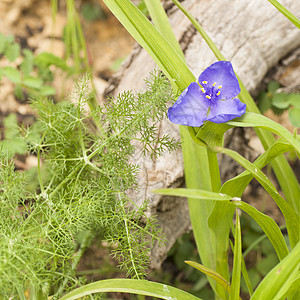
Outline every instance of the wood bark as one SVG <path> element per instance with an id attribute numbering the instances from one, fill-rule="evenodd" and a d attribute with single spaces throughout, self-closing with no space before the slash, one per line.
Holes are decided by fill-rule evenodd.
<path id="1" fill-rule="evenodd" d="M 300 31 L 271 5 L 267 0 L 224 0 L 220 1 L 208 0 L 187 0 L 182 2 L 186 9 L 194 15 L 227 59 L 231 61 L 236 72 L 250 92 L 255 94 L 267 73 L 292 51 L 300 46 Z M 140 190 L 130 195 L 136 203 L 141 204 L 146 198 L 150 199 L 151 208 L 149 214 L 155 214 L 167 237 L 167 242 L 165 246 L 155 246 L 152 250 L 151 267 L 159 268 L 167 253 L 178 237 L 190 228 L 189 213 L 186 199 L 154 195 L 150 191 L 158 188 L 177 187 L 184 185 L 184 176 L 183 163 L 181 151 L 166 154 L 154 161 L 149 158 L 143 158 L 138 150 L 134 161 L 140 165 L 139 182 Z M 204 69 L 217 60 L 205 42 L 186 18 L 172 3 L 167 2 L 165 6 L 167 10 L 172 27 L 185 55 L 188 66 L 197 78 Z M 120 70 L 111 80 L 105 94 L 115 95 L 126 90 L 142 90 L 146 87 L 143 80 L 156 65 L 146 51 L 137 45 Z M 249 130 L 237 129 L 230 132 L 225 139 L 226 146 L 234 149 L 248 158 L 253 157 L 253 150 L 247 145 L 249 140 Z M 239 167 L 227 158 L 222 158 L 221 173 L 223 181 L 239 172 Z M 160 134 L 169 133 L 179 141 L 178 126 L 171 123 L 167 120 L 163 120 L 160 125 Z M 300 6 L 300 1 L 290 0 L 284 0 L 280 2 L 299 18 Z"/>

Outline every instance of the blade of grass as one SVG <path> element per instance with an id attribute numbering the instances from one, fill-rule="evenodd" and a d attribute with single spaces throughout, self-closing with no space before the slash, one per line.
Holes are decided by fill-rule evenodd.
<path id="1" fill-rule="evenodd" d="M 153 22 L 155 26 L 166 39 L 174 48 L 174 49 L 184 60 L 184 56 L 179 44 L 174 34 L 165 11 L 160 0 L 144 0 L 145 3 Z"/>
<path id="2" fill-rule="evenodd" d="M 151 23 L 143 14 L 140 10 L 135 7 L 129 0 L 104 0 L 104 2 L 107 6 L 127 30 L 134 38 L 150 55 L 169 79 L 176 84 L 179 90 L 184 90 L 191 82 L 195 81 L 195 78 L 180 55 L 175 50 L 169 42 L 165 38 Z"/>
<path id="3" fill-rule="evenodd" d="M 214 201 L 216 200 L 221 201 L 225 201 L 232 200 L 232 197 L 228 195 L 224 194 L 207 191 L 198 189 L 194 189 L 177 188 L 173 189 L 158 189 L 151 192 L 156 193 L 164 195 L 170 195 L 175 196 L 192 198 L 202 200 L 209 200 Z"/>
<path id="4" fill-rule="evenodd" d="M 241 209 L 253 218 L 256 222 L 262 229 L 266 235 L 269 239 L 275 250 L 278 256 L 279 260 L 281 260 L 288 255 L 289 251 L 284 238 L 280 229 L 274 220 L 270 217 L 262 213 L 252 206 L 242 201 L 232 201 L 233 204 Z"/>
<path id="5" fill-rule="evenodd" d="M 287 140 L 294 148 L 300 155 L 300 143 L 298 139 L 289 131 L 284 127 L 268 118 L 260 114 L 248 112 L 246 112 L 242 117 L 236 118 L 234 120 L 227 122 L 228 125 L 240 127 L 256 127 L 268 130 Z"/>
<path id="6" fill-rule="evenodd" d="M 78 288 L 63 296 L 60 300 L 72 300 L 97 293 L 119 292 L 149 296 L 167 300 L 172 299 L 201 300 L 199 298 L 192 295 L 182 290 L 175 288 L 171 286 L 155 282 L 145 280 L 125 279 L 109 279 L 95 282 Z"/>
<path id="7" fill-rule="evenodd" d="M 297 27 L 300 29 L 300 20 L 295 16 L 287 9 L 281 4 L 276 0 L 267 0 L 276 8 L 286 17 Z"/>
<path id="8" fill-rule="evenodd" d="M 239 299 L 240 289 L 241 272 L 242 252 L 241 231 L 241 230 L 238 211 L 236 208 L 236 224 L 234 238 L 235 238 L 234 249 L 234 254 L 233 269 L 232 274 L 231 289 L 230 293 L 229 300 L 232 300 Z"/>
<path id="9" fill-rule="evenodd" d="M 255 160 L 254 164 L 256 168 L 261 169 L 265 166 L 271 161 L 279 155 L 289 151 L 293 150 L 293 148 L 288 142 L 283 139 L 278 139 L 272 146 Z M 233 196 L 240 197 L 247 186 L 253 177 L 248 171 L 244 171 L 244 172 L 233 178 L 225 182 L 221 188 L 221 192 L 225 193 L 229 193 Z"/>
<path id="10" fill-rule="evenodd" d="M 223 289 L 226 295 L 228 295 L 230 292 L 231 288 L 229 283 L 219 274 L 213 270 L 204 266 L 205 265 L 200 264 L 196 262 L 190 261 L 185 261 L 185 263 L 191 266 L 196 269 L 205 274 L 209 277 L 215 280 Z"/>
<path id="11" fill-rule="evenodd" d="M 241 266 L 242 274 L 248 290 L 250 297 L 253 293 L 253 288 L 249 277 L 248 272 L 246 268 L 244 257 L 242 255 L 241 260 L 242 264 Z M 230 239 L 230 244 L 232 251 L 233 253 L 234 251 L 234 247 L 231 240 Z"/>

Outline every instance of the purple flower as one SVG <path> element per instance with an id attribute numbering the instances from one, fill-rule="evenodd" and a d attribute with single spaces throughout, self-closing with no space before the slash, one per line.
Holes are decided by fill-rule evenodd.
<path id="1" fill-rule="evenodd" d="M 191 83 L 182 93 L 172 107 L 168 108 L 168 117 L 170 121 L 177 124 L 198 127 L 202 125 L 204 121 L 210 121 L 216 123 L 222 123 L 231 120 L 244 114 L 246 110 L 246 105 L 237 98 L 234 98 L 241 92 L 237 77 L 233 71 L 232 64 L 228 61 L 221 61 L 214 63 L 202 72 L 198 79 L 198 83 L 196 82 Z"/>

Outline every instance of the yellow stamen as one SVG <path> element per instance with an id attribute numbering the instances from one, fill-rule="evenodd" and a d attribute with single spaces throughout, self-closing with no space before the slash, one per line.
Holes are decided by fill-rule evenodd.
<path id="1" fill-rule="evenodd" d="M 204 88 L 201 88 L 201 90 L 204 94 L 206 92 Z"/>
<path id="2" fill-rule="evenodd" d="M 219 84 L 218 89 L 221 89 L 222 87 L 222 85 L 220 85 Z"/>
<path id="3" fill-rule="evenodd" d="M 214 82 L 213 85 L 214 87 L 216 84 L 216 82 Z"/>
<path id="4" fill-rule="evenodd" d="M 207 84 L 209 82 L 205 81 L 202 81 L 202 84 Z"/>
<path id="5" fill-rule="evenodd" d="M 206 96 L 207 99 L 211 99 L 211 96 L 207 95 Z"/>
<path id="6" fill-rule="evenodd" d="M 217 91 L 219 92 L 215 95 L 219 96 L 220 95 L 220 91 Z"/>

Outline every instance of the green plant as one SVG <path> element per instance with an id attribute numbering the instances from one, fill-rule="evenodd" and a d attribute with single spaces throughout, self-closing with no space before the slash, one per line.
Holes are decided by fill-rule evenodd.
<path id="1" fill-rule="evenodd" d="M 72 58 L 73 60 L 74 70 L 73 70 L 76 75 L 79 75 L 85 72 L 90 72 L 90 65 L 89 65 L 85 39 L 83 33 L 81 24 L 79 14 L 76 8 L 74 0 L 66 0 L 67 19 L 67 23 L 63 31 L 63 40 L 65 44 L 66 53 L 65 56 L 65 60 Z M 54 24 L 58 8 L 58 0 L 51 0 L 52 12 L 52 16 L 53 22 Z M 98 15 L 100 12 L 98 9 Z M 94 13 L 96 12 L 94 9 Z"/>
<path id="2" fill-rule="evenodd" d="M 290 120 L 293 126 L 300 127 L 300 94 L 289 94 L 281 92 L 276 91 L 281 87 L 277 82 L 272 81 L 268 84 L 268 88 L 267 92 L 261 91 L 258 96 L 259 103 L 258 106 L 261 112 L 263 113 L 267 110 L 271 108 L 276 114 L 281 114 L 284 110 L 288 110 Z"/>
<path id="3" fill-rule="evenodd" d="M 14 42 L 14 38 L 11 36 L 5 36 L 0 33 L 0 53 L 9 61 L 8 65 L 0 68 L 0 81 L 3 75 L 15 84 L 15 96 L 23 100 L 24 97 L 23 90 L 25 90 L 29 97 L 38 96 L 51 96 L 55 94 L 55 89 L 49 85 L 53 80 L 53 74 L 49 67 L 53 65 L 67 72 L 71 72 L 71 68 L 67 66 L 64 60 L 52 54 L 44 52 L 36 56 L 28 49 L 20 50 L 19 44 Z M 21 63 L 16 65 L 16 59 L 21 57 Z"/>
<path id="4" fill-rule="evenodd" d="M 297 134 L 293 135 L 285 128 L 261 115 L 252 98 L 239 79 L 240 90 L 239 99 L 247 105 L 247 111 L 243 116 L 221 124 L 206 122 L 202 127 L 190 127 L 180 126 L 187 189 L 166 189 L 153 191 L 160 194 L 188 197 L 191 219 L 198 251 L 203 264 L 187 260 L 187 263 L 206 275 L 215 293 L 216 299 L 239 299 L 241 274 L 245 280 L 251 299 L 281 299 L 288 296 L 297 300 L 298 293 L 300 259 L 299 224 L 300 187 L 293 171 L 282 154 L 293 149 L 300 155 L 300 143 Z M 175 89 L 184 92 L 181 97 L 182 101 L 186 100 L 186 89 L 195 78 L 188 68 L 170 27 L 162 6 L 159 0 L 144 0 L 154 23 L 153 26 L 129 0 L 103 0 L 106 4 L 138 42 L 145 48 L 172 83 Z M 242 243 L 240 221 L 238 209 L 245 211 L 261 227 L 273 246 L 280 262 L 269 272 L 254 291 L 242 255 Z M 74 299 L 97 292 L 121 291 L 158 297 L 165 299 L 175 298 L 184 299 L 196 299 L 190 294 L 186 294 L 183 298 L 181 290 L 171 289 L 166 285 L 136 280 L 120 281 L 116 279 L 96 282 L 73 291 L 61 299 Z M 242 201 L 240 197 L 252 178 L 256 179 L 271 196 L 283 214 L 286 224 L 291 250 L 289 249 L 280 229 L 273 219 L 260 212 L 252 206 Z M 231 127 L 253 127 L 266 150 L 253 164 L 234 151 L 223 148 L 223 134 Z M 216 153 L 224 153 L 238 162 L 246 171 L 221 185 Z M 189 19 L 207 43 L 218 60 L 226 61 L 226 59 L 194 17 L 176 0 L 172 0 Z M 272 183 L 261 170 L 267 164 L 271 165 L 283 191 L 285 199 L 281 196 Z M 300 24 L 299 20 L 275 1 L 268 0 L 273 4 L 297 26 Z M 234 255 L 232 273 L 230 277 L 228 263 L 228 248 L 230 244 Z M 234 243 L 229 242 L 230 231 L 232 232 Z M 277 142 L 272 134 L 280 136 Z M 233 224 L 234 212 L 236 216 Z"/>
<path id="5" fill-rule="evenodd" d="M 166 102 L 173 97 L 169 84 L 164 76 L 155 71 L 147 81 L 148 88 L 145 92 L 136 94 L 125 92 L 93 112 L 86 111 L 85 107 L 91 96 L 88 77 L 83 77 L 77 85 L 73 95 L 75 103 L 67 102 L 53 103 L 50 99 L 39 98 L 31 102 L 38 115 L 38 135 L 35 128 L 22 129 L 22 134 L 30 152 L 37 154 L 39 164 L 37 175 L 39 183 L 38 189 L 32 192 L 28 187 L 29 183 L 24 173 L 15 172 L 12 157 L 1 150 L 0 183 L 1 220 L 0 225 L 0 280 L 1 296 L 23 298 L 26 291 L 31 299 L 45 299 L 52 294 L 56 298 L 63 292 L 83 283 L 84 279 L 75 277 L 76 267 L 91 238 L 101 232 L 105 240 L 113 246 L 113 256 L 117 258 L 121 269 L 136 278 L 142 278 L 147 268 L 150 247 L 154 241 L 163 242 L 163 238 L 154 218 L 148 218 L 145 214 L 148 205 L 146 200 L 141 207 L 137 207 L 127 196 L 127 190 L 136 188 L 136 175 L 139 167 L 129 161 L 136 151 L 132 141 L 136 140 L 141 144 L 143 153 L 154 157 L 166 150 L 173 150 L 179 145 L 167 135 L 159 136 L 155 125 L 165 114 Z M 98 128 L 93 127 L 93 120 L 97 120 Z M 89 232 L 82 237 L 78 238 L 81 232 Z"/>

